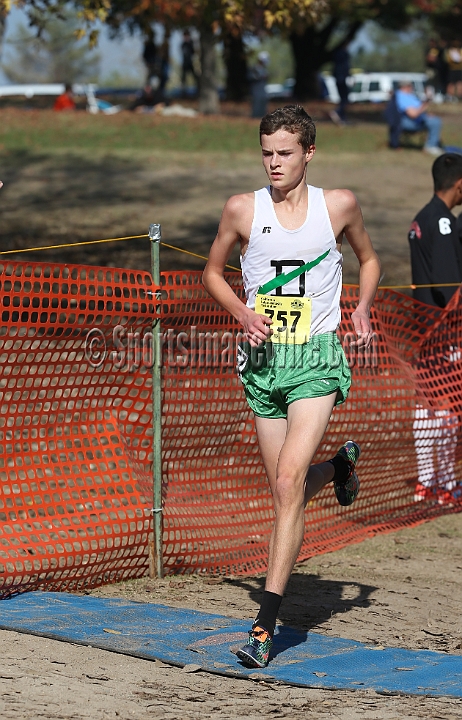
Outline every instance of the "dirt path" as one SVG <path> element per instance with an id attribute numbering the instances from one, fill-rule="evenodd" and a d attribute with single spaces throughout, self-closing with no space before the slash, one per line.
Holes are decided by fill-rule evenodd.
<path id="1" fill-rule="evenodd" d="M 223 677 L 200 672 L 188 673 L 181 669 L 99 650 L 6 631 L 0 631 L 0 649 L 2 656 L 0 712 L 1 720 L 35 720 L 39 718 L 58 720 L 153 718 L 184 720 L 207 717 L 233 720 L 244 715 L 250 720 L 266 718 L 368 720 L 405 720 L 409 719 L 456 720 L 462 716 L 461 699 L 381 695 L 369 690 L 337 691 L 299 688 Z M 386 647 L 435 650 L 462 655 L 462 631 L 460 604 L 462 597 L 462 514 L 456 514 L 388 535 L 377 536 L 362 543 L 311 559 L 295 568 L 280 612 L 280 622 L 330 636 L 349 638 Z M 88 594 L 101 597 L 122 597 L 144 602 L 154 602 L 249 619 L 255 614 L 263 578 L 227 578 L 223 580 L 177 577 L 162 580 L 141 579 L 98 589 Z"/>

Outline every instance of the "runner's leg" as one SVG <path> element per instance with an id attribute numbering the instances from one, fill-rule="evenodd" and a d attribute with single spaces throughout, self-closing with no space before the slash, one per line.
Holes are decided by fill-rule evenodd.
<path id="1" fill-rule="evenodd" d="M 256 417 L 257 434 L 274 501 L 276 516 L 269 547 L 268 574 L 260 608 L 249 635 L 248 643 L 237 651 L 238 658 L 250 667 L 265 667 L 269 660 L 277 615 L 284 590 L 300 550 L 304 534 L 304 509 L 310 498 L 327 483 L 337 478 L 338 483 L 351 476 L 351 458 L 347 462 L 338 452 L 333 460 L 311 466 L 311 461 L 324 434 L 336 399 L 336 392 L 324 397 L 298 400 L 289 405 L 287 420 Z M 334 484 L 337 497 L 342 504 L 350 504 L 352 500 L 347 495 L 348 503 L 339 498 Z"/>
<path id="2" fill-rule="evenodd" d="M 276 483 L 278 460 L 279 462 L 279 456 L 287 434 L 287 422 L 284 418 L 272 420 L 256 417 L 257 433 L 262 456 L 270 486 L 272 493 Z M 330 461 L 311 465 L 310 466 L 306 476 L 305 493 L 304 501 L 306 505 L 313 496 L 328 483 L 332 481 L 334 476 L 334 468 Z"/>
<path id="3" fill-rule="evenodd" d="M 336 392 L 327 396 L 297 400 L 288 407 L 287 430 L 281 446 L 282 426 L 281 421 L 263 418 L 256 418 L 258 440 L 273 495 L 276 517 L 270 544 L 266 585 L 266 590 L 282 596 L 300 550 L 304 533 L 304 509 L 306 501 L 306 491 L 309 499 L 322 487 L 333 478 L 333 467 L 331 463 L 323 463 L 314 467 L 308 472 L 312 459 L 325 432 L 335 403 Z M 277 458 L 275 451 L 280 448 Z M 309 490 L 305 491 L 307 481 Z"/>

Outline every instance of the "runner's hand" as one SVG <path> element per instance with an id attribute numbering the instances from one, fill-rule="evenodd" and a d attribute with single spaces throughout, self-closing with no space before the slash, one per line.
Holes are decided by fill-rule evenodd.
<path id="1" fill-rule="evenodd" d="M 357 337 L 357 339 L 353 344 L 357 347 L 362 347 L 369 348 L 372 340 L 373 333 L 370 321 L 369 313 L 358 308 L 352 313 L 351 317 Z"/>
<path id="2" fill-rule="evenodd" d="M 249 309 L 247 314 L 242 323 L 249 342 L 252 347 L 257 347 L 269 337 L 272 333 L 271 328 L 272 321 L 268 316 L 259 314 L 254 311 Z"/>

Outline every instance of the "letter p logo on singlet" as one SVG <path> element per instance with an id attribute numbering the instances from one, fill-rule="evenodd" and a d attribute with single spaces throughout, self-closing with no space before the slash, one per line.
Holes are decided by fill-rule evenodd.
<path id="1" fill-rule="evenodd" d="M 451 234 L 451 223 L 449 218 L 443 217 L 438 220 L 439 230 L 442 235 L 446 235 Z"/>

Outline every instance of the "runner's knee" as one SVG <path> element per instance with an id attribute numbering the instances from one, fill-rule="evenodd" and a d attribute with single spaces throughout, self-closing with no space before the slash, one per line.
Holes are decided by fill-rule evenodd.
<path id="1" fill-rule="evenodd" d="M 301 504 L 304 502 L 304 486 L 306 473 L 302 473 L 291 470 L 279 472 L 278 474 L 274 491 L 274 500 L 277 507 L 283 508 Z"/>

